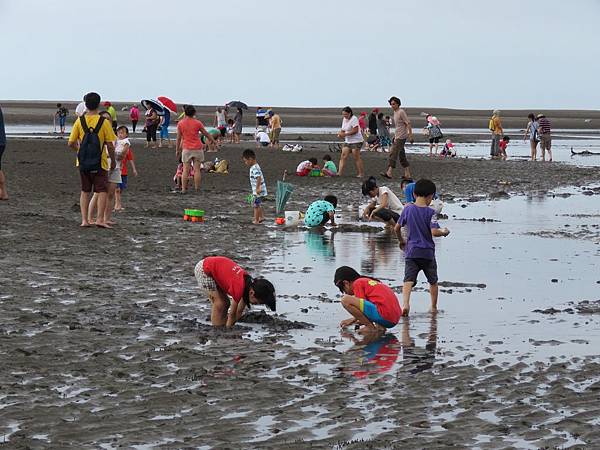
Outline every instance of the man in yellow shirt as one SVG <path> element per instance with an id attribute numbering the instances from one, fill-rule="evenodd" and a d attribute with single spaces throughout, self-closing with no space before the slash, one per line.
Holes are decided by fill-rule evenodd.
<path id="1" fill-rule="evenodd" d="M 490 154 L 493 159 L 499 157 L 500 149 L 499 145 L 501 140 L 503 136 L 503 130 L 500 115 L 500 110 L 493 110 L 493 114 L 490 120 L 489 128 L 492 133 L 492 141 L 491 145 Z"/>
<path id="2" fill-rule="evenodd" d="M 100 163 L 101 168 L 93 171 L 80 170 L 81 187 L 80 204 L 82 219 L 81 227 L 89 227 L 88 216 L 89 197 L 92 189 L 98 194 L 98 211 L 104 211 L 107 199 L 108 170 L 114 170 L 116 166 L 116 160 L 113 142 L 116 138 L 109 121 L 104 120 L 98 132 L 98 139 L 100 143 L 101 158 Z M 94 92 L 90 92 L 84 98 L 87 110 L 84 117 L 88 129 L 95 129 L 100 119 L 98 108 L 100 104 L 100 95 Z M 83 140 L 87 130 L 83 128 L 80 117 L 75 122 L 69 138 L 68 145 L 79 153 L 80 144 Z M 103 228 L 111 228 L 111 226 L 105 223 L 102 213 L 97 215 L 96 226 Z M 108 156 L 104 149 L 105 144 L 108 150 Z M 110 156 L 110 164 L 107 157 Z M 79 166 L 79 158 L 76 165 Z"/>

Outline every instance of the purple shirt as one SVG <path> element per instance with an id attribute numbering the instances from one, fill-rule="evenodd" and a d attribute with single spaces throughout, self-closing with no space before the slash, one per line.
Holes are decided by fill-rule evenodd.
<path id="1" fill-rule="evenodd" d="M 431 231 L 432 228 L 440 228 L 435 218 L 435 211 L 428 207 L 423 207 L 412 204 L 407 204 L 400 215 L 399 222 L 400 226 L 407 226 L 408 230 L 408 237 L 405 250 L 405 257 L 410 258 L 435 259 L 435 246 Z"/>

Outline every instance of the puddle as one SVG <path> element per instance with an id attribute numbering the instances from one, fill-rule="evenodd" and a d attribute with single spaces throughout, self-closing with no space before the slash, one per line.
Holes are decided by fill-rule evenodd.
<path id="1" fill-rule="evenodd" d="M 274 232 L 282 244 L 266 266 L 266 275 L 278 288 L 278 312 L 288 319 L 313 323 L 314 329 L 290 330 L 292 346 L 303 349 L 316 345 L 341 351 L 356 350 L 358 364 L 342 369 L 360 379 L 392 374 L 404 365 L 411 371 L 426 370 L 443 361 L 460 360 L 481 366 L 501 362 L 515 362 L 519 359 L 543 360 L 592 355 L 600 343 L 600 317 L 595 315 L 565 314 L 544 315 L 532 311 L 560 306 L 562 310 L 569 301 L 597 300 L 599 275 L 594 258 L 600 255 L 600 233 L 597 228 L 598 200 L 581 194 L 581 189 L 564 189 L 549 194 L 514 197 L 506 200 L 447 204 L 443 212 L 450 218 L 440 221 L 452 231 L 450 237 L 435 239 L 440 280 L 449 282 L 441 284 L 438 320 L 428 315 L 429 295 L 422 273 L 411 299 L 411 317 L 404 320 L 379 342 L 360 343 L 355 335 L 340 335 L 339 322 L 347 317 L 339 302 L 339 292 L 331 280 L 337 266 L 348 265 L 366 275 L 372 275 L 389 284 L 400 295 L 405 261 L 393 236 L 379 228 L 369 232 L 337 232 L 331 229 L 321 233 L 312 231 Z M 561 233 L 564 229 L 585 230 L 586 239 Z M 486 222 L 463 220 L 482 217 L 495 220 Z M 351 217 L 342 217 L 340 223 L 355 220 Z"/>

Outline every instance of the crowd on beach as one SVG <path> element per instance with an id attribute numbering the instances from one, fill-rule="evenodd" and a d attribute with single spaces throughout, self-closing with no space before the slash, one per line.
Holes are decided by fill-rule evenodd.
<path id="1" fill-rule="evenodd" d="M 399 98 L 394 96 L 388 100 L 393 116 L 387 116 L 376 108 L 369 115 L 362 113 L 357 117 L 349 106 L 343 108 L 341 127 L 337 135 L 342 141 L 338 168 L 330 155 L 324 155 L 322 168 L 316 158 L 309 158 L 297 165 L 296 176 L 344 176 L 351 155 L 356 169 L 356 177 L 362 180 L 361 193 L 369 200 L 360 213 L 362 220 L 383 222 L 394 233 L 405 256 L 405 271 L 401 306 L 396 295 L 389 286 L 374 277 L 361 275 L 351 267 L 342 266 L 335 271 L 333 282 L 343 295 L 341 305 L 352 316 L 340 323 L 343 328 L 356 325 L 362 334 L 381 333 L 397 324 L 401 316 L 410 313 L 410 293 L 422 271 L 430 284 L 431 311 L 437 311 L 438 281 L 434 237 L 448 236 L 449 230 L 438 225 L 437 217 L 442 207 L 433 181 L 426 179 L 413 180 L 405 144 L 414 142 L 413 128 Z M 69 135 L 68 144 L 76 152 L 81 184 L 80 197 L 81 227 L 113 228 L 112 213 L 124 210 L 122 193 L 127 188 L 128 164 L 134 176 L 138 176 L 127 125 L 119 125 L 116 110 L 110 102 L 102 102 L 99 94 L 90 91 L 76 110 L 77 118 Z M 264 305 L 276 311 L 275 287 L 268 280 L 251 276 L 233 260 L 222 256 L 208 256 L 196 264 L 195 273 L 199 287 L 207 292 L 211 305 L 211 323 L 215 326 L 233 326 L 251 305 Z M 179 161 L 176 175 L 181 193 L 186 194 L 191 179 L 196 192 L 201 189 L 201 173 L 205 165 L 205 151 L 216 151 L 224 140 L 233 143 L 241 143 L 243 106 L 236 106 L 235 116 L 229 117 L 229 107 L 218 107 L 215 112 L 213 127 L 207 127 L 195 117 L 197 110 L 191 105 L 185 105 L 177 120 L 177 134 L 174 142 L 175 154 Z M 258 108 L 256 116 L 256 150 L 246 148 L 240 156 L 249 170 L 250 198 L 253 212 L 252 223 L 259 226 L 265 219 L 263 201 L 268 194 L 267 182 L 258 162 L 257 150 L 264 146 L 280 149 L 281 117 L 270 108 Z M 169 109 L 145 105 L 143 131 L 146 135 L 146 147 L 156 148 L 158 131 L 158 147 L 172 147 L 169 131 L 171 116 Z M 386 165 L 379 175 L 385 180 L 393 179 L 398 163 L 402 169 L 401 185 L 404 202 L 387 186 L 379 184 L 374 176 L 365 177 L 361 153 L 365 150 L 388 152 Z M 531 113 L 524 137 L 531 143 L 531 159 L 536 161 L 538 143 L 543 161 L 547 153 L 552 161 L 550 121 L 542 114 Z M 336 227 L 335 213 L 339 200 L 331 194 L 306 206 L 303 222 L 306 228 Z M 504 135 L 501 112 L 496 109 L 488 122 L 492 138 L 490 154 L 493 159 L 506 159 L 509 137 Z M 439 118 L 426 113 L 423 131 L 429 141 L 429 156 L 438 156 L 438 147 L 444 136 Z M 2 112 L 0 108 L 0 200 L 8 199 L 1 159 L 6 143 Z M 55 115 L 61 134 L 65 132 L 68 110 L 59 103 Z M 134 133 L 140 118 L 140 109 L 135 104 L 127 111 Z M 456 155 L 453 142 L 447 139 L 439 156 L 452 157 Z"/>

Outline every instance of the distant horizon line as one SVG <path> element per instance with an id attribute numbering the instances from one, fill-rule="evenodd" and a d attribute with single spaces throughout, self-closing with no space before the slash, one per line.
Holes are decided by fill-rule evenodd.
<path id="1" fill-rule="evenodd" d="M 455 110 L 474 111 L 478 110 L 485 111 L 492 111 L 496 109 L 507 111 L 521 111 L 538 110 L 542 109 L 546 111 L 581 111 L 600 112 L 600 109 L 581 108 L 573 107 L 555 107 L 551 108 L 535 107 L 504 107 L 500 106 L 487 108 L 475 107 L 426 106 L 412 106 L 402 105 L 403 108 L 412 109 L 422 109 L 424 112 L 428 109 L 440 109 Z M 349 106 L 355 109 L 384 108 L 388 108 L 390 105 L 385 105 L 353 106 L 351 105 L 317 106 L 279 105 L 270 104 L 252 105 L 248 104 L 248 108 L 256 108 L 260 107 L 275 108 L 306 109 L 340 109 L 345 106 Z M 62 103 L 79 103 L 83 100 L 75 100 L 63 99 L 59 100 L 37 99 L 0 99 L 0 103 L 47 103 L 51 104 Z M 141 100 L 111 100 L 108 101 L 118 104 L 139 104 Z M 211 107 L 224 106 L 224 104 L 215 104 L 205 103 L 207 104 L 192 103 L 193 105 L 201 107 Z"/>

